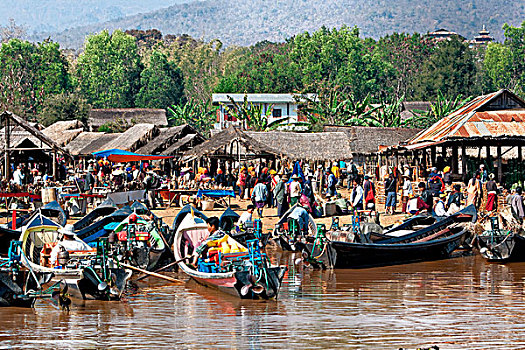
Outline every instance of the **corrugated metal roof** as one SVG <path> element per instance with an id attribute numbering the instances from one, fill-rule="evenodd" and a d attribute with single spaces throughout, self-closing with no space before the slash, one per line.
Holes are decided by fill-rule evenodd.
<path id="1" fill-rule="evenodd" d="M 452 138 L 485 137 L 518 136 L 525 136 L 525 109 L 514 109 L 491 111 L 477 111 L 503 93 L 511 93 L 506 90 L 502 90 L 486 95 L 477 97 L 463 107 L 447 116 L 413 138 L 409 143 L 414 144 L 430 141 L 434 142 Z"/>

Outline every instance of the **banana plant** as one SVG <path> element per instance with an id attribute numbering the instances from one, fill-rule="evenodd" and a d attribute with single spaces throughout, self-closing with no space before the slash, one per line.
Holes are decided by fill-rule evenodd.
<path id="1" fill-rule="evenodd" d="M 231 106 L 221 103 L 222 107 L 228 112 L 228 114 L 240 121 L 243 121 L 248 129 L 255 131 L 267 131 L 272 130 L 288 122 L 290 117 L 284 117 L 276 119 L 270 122 L 273 110 L 273 105 L 270 105 L 264 113 L 263 110 L 263 105 L 253 103 L 248 101 L 246 94 L 241 104 L 236 101 L 230 96 L 227 96 L 231 104 Z"/>
<path id="2" fill-rule="evenodd" d="M 197 101 L 192 98 L 183 105 L 174 105 L 167 108 L 168 114 L 168 119 L 172 125 L 176 125 L 189 124 L 201 133 L 207 132 L 213 125 L 218 107 L 214 106 L 209 107 L 204 101 Z"/>

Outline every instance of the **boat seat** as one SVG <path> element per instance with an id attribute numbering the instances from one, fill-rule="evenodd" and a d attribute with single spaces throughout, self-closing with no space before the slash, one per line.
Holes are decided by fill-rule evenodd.
<path id="1" fill-rule="evenodd" d="M 386 235 L 389 236 L 394 237 L 398 237 L 402 236 L 415 232 L 414 230 L 398 230 L 391 232 L 387 232 Z"/>

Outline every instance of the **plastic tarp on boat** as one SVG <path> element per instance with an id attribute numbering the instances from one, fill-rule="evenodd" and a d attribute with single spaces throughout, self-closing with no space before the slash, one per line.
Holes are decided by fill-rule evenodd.
<path id="1" fill-rule="evenodd" d="M 199 189 L 197 195 L 198 198 L 202 198 L 202 196 L 205 196 L 213 198 L 220 198 L 228 196 L 233 197 L 235 197 L 235 192 L 232 190 L 223 190 L 203 189 Z"/>
<path id="2" fill-rule="evenodd" d="M 146 160 L 150 161 L 154 160 L 169 159 L 174 157 L 172 156 L 150 155 L 138 154 L 133 152 L 117 149 L 111 149 L 107 150 L 91 153 L 97 157 L 107 157 L 108 160 L 115 163 L 129 162 L 136 161 L 146 161 Z"/>

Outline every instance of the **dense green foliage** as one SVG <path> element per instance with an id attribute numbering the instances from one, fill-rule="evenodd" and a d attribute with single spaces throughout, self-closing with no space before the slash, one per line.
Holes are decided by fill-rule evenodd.
<path id="1" fill-rule="evenodd" d="M 79 56 L 76 69 L 76 75 L 81 94 L 94 108 L 127 107 L 133 107 L 136 95 L 140 87 L 140 74 L 142 70 L 142 65 L 135 38 L 118 30 L 110 34 L 106 31 L 87 37 L 84 52 Z"/>
<path id="2" fill-rule="evenodd" d="M 149 65 L 142 71 L 140 81 L 141 87 L 136 98 L 136 106 L 146 108 L 165 108 L 173 104 L 180 104 L 184 102 L 184 83 L 182 75 L 182 71 L 178 68 L 174 62 L 169 62 L 167 56 L 163 53 L 157 51 L 153 51 L 149 58 Z"/>
<path id="3" fill-rule="evenodd" d="M 64 55 L 60 52 L 58 44 L 50 42 L 35 44 L 17 39 L 13 39 L 0 46 L 0 102 L 3 109 L 9 109 L 25 115 L 33 116 L 41 110 L 43 101 L 50 96 L 68 91 L 70 87 L 69 65 Z"/>
<path id="4" fill-rule="evenodd" d="M 36 44 L 13 38 L 0 47 L 0 101 L 4 107 L 34 119 L 37 115 L 44 124 L 57 120 L 81 118 L 83 109 L 88 104 L 96 108 L 114 108 L 133 107 L 168 108 L 172 124 L 190 123 L 205 133 L 214 123 L 216 108 L 211 106 L 211 93 L 293 93 L 302 101 L 301 110 L 313 129 L 320 129 L 323 124 L 385 126 L 425 126 L 441 118 L 465 102 L 463 98 L 491 92 L 503 88 L 509 88 L 524 97 L 525 71 L 525 22 L 519 27 L 505 26 L 505 42 L 472 48 L 460 38 L 438 42 L 420 34 L 392 34 L 377 40 L 361 37 L 358 28 L 321 29 L 311 33 L 305 32 L 278 44 L 265 41 L 249 47 L 224 47 L 220 40 L 204 41 L 187 36 L 164 36 L 158 30 L 101 32 L 87 37 L 84 50 L 78 57 L 66 57 L 57 44 L 49 41 Z M 407 121 L 399 117 L 403 101 L 433 101 L 432 111 L 418 114 Z M 243 116 L 253 129 L 264 130 L 271 127 L 261 112 L 261 119 Z M 254 106 L 244 106 L 247 111 Z M 107 126 L 113 130 L 121 127 Z M 317 93 L 314 99 L 309 93 Z M 236 110 L 242 114 L 242 106 Z"/>
<path id="5" fill-rule="evenodd" d="M 211 128 L 213 127 L 213 123 L 215 119 L 215 114 L 218 108 L 215 106 L 209 106 L 203 101 L 197 101 L 191 98 L 187 102 L 181 105 L 174 105 L 167 108 L 169 125 L 179 125 L 188 124 L 200 131 L 205 133 Z"/>
<path id="6" fill-rule="evenodd" d="M 48 126 L 58 121 L 73 120 L 79 120 L 85 123 L 87 120 L 91 106 L 83 99 L 76 94 L 72 93 L 61 93 L 56 95 L 51 96 L 44 101 L 42 110 L 38 116 L 38 121 L 45 126 Z"/>

